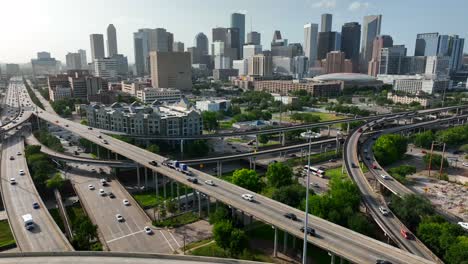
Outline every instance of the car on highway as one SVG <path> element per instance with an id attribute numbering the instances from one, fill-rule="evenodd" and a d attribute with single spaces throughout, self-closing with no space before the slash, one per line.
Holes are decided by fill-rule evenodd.
<path id="1" fill-rule="evenodd" d="M 88 130 L 92 130 L 93 128 L 92 127 L 88 127 Z M 42 113 L 42 112 L 41 111 L 41 113 Z"/>
<path id="2" fill-rule="evenodd" d="M 244 200 L 251 201 L 251 202 L 254 201 L 254 195 L 250 194 L 242 194 L 241 196 Z"/>
<path id="3" fill-rule="evenodd" d="M 358 168 L 358 166 L 354 163 L 352 163 L 352 168 Z"/>
<path id="4" fill-rule="evenodd" d="M 372 164 L 372 169 L 378 169 L 378 166 L 376 164 Z"/>
<path id="5" fill-rule="evenodd" d="M 37 202 L 35 202 L 32 204 L 34 210 L 35 209 L 39 209 L 40 207 L 39 203 Z"/>
<path id="6" fill-rule="evenodd" d="M 105 189 L 99 189 L 99 195 L 101 196 L 105 196 L 106 194 L 104 190 Z"/>
<path id="7" fill-rule="evenodd" d="M 155 166 L 156 166 L 157 168 L 158 164 L 155 160 L 153 160 L 149 162 L 150 165 Z"/>
<path id="8" fill-rule="evenodd" d="M 97 138 L 102 139 L 102 136 L 100 135 L 97 136 L 99 137 Z"/>
<path id="9" fill-rule="evenodd" d="M 297 221 L 298 219 L 296 215 L 292 213 L 285 213 L 284 216 L 285 218 L 293 220 L 293 221 Z"/>
<path id="10" fill-rule="evenodd" d="M 21 156 L 22 154 L 22 153 L 18 151 L 17 154 L 17 156 Z"/>
<path id="11" fill-rule="evenodd" d="M 106 179 L 102 179 L 104 178 L 100 179 L 100 182 L 102 186 L 107 186 L 108 185 Z"/>
<path id="12" fill-rule="evenodd" d="M 129 206 L 130 204 L 130 203 L 127 199 L 123 199 L 123 201 L 122 201 L 125 206 Z"/>
<path id="13" fill-rule="evenodd" d="M 105 144 L 109 144 L 107 140 L 103 140 L 102 143 Z"/>
<path id="14" fill-rule="evenodd" d="M 116 216 L 115 216 L 118 222 L 123 222 L 124 220 L 123 216 L 120 214 L 116 214 Z"/>
<path id="15" fill-rule="evenodd" d="M 382 214 L 382 215 L 387 216 L 389 213 L 388 209 L 382 206 L 381 207 L 380 205 L 379 210 Z"/>
<path id="16" fill-rule="evenodd" d="M 187 181 L 191 182 L 195 184 L 199 183 L 198 182 L 198 180 L 199 179 L 190 177 L 186 179 L 188 180 Z"/>
<path id="17" fill-rule="evenodd" d="M 88 186 L 89 191 L 90 190 L 94 190 L 95 189 L 94 185 L 90 184 Z"/>
<path id="18" fill-rule="evenodd" d="M 316 234 L 315 229 L 314 229 L 311 227 L 307 227 L 307 234 L 313 236 L 317 235 Z M 300 231 L 304 233 L 305 230 L 303 226 L 300 228 Z"/>
<path id="19" fill-rule="evenodd" d="M 381 174 L 381 177 L 385 180 L 391 180 L 391 177 L 387 175 L 383 174 Z"/>
<path id="20" fill-rule="evenodd" d="M 152 229 L 150 227 L 146 226 L 144 228 L 145 233 L 149 235 L 153 233 Z"/>
<path id="21" fill-rule="evenodd" d="M 314 182 L 309 184 L 311 185 L 310 186 L 318 188 L 319 187 L 318 183 Z"/>
<path id="22" fill-rule="evenodd" d="M 20 169 L 19 172 L 20 177 L 21 176 L 25 175 L 25 173 L 23 169 Z"/>
<path id="23" fill-rule="evenodd" d="M 361 129 L 360 127 L 358 130 L 359 133 L 362 133 L 363 131 L 362 127 Z"/>
<path id="24" fill-rule="evenodd" d="M 12 177 L 11 179 L 10 177 L 10 181 L 9 181 L 11 185 L 15 185 L 17 183 L 15 178 Z"/>
<path id="25" fill-rule="evenodd" d="M 67 125 L 66 123 L 65 127 L 69 127 L 68 123 Z"/>
<path id="26" fill-rule="evenodd" d="M 211 186 L 215 186 L 215 185 L 214 181 L 210 180 L 206 180 L 205 183 L 206 184 Z"/>
<path id="27" fill-rule="evenodd" d="M 408 240 L 414 239 L 413 238 L 413 236 L 408 230 L 402 229 L 401 228 L 400 232 L 403 237 Z"/>
<path id="28" fill-rule="evenodd" d="M 468 162 L 465 162 L 461 164 L 465 167 L 468 167 Z"/>
<path id="29" fill-rule="evenodd" d="M 11 157 L 8 159 L 13 160 L 15 159 L 14 156 L 9 156 Z"/>
<path id="30" fill-rule="evenodd" d="M 458 222 L 457 224 L 461 226 L 463 229 L 468 230 L 468 222 Z"/>
<path id="31" fill-rule="evenodd" d="M 108 192 L 107 194 L 109 198 L 114 199 L 115 197 L 115 196 L 112 192 Z"/>
<path id="32" fill-rule="evenodd" d="M 378 259 L 377 261 L 376 259 L 376 264 L 392 264 L 392 262 L 386 260 Z"/>

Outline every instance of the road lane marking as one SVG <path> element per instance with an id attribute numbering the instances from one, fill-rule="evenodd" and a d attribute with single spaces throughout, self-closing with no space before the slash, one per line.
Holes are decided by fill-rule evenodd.
<path id="1" fill-rule="evenodd" d="M 134 235 L 140 233 L 144 232 L 144 230 L 141 230 L 139 231 L 125 235 L 114 239 L 112 239 L 108 241 L 106 241 L 106 243 L 110 243 L 120 239 Z"/>
<path id="2" fill-rule="evenodd" d="M 175 250 L 169 241 L 161 230 L 158 231 L 162 234 L 162 235 L 168 244 L 169 246 L 172 250 L 172 251 L 176 251 Z"/>
<path id="3" fill-rule="evenodd" d="M 181 246 L 176 239 L 172 233 L 173 232 L 168 232 L 179 248 L 181 247 Z"/>

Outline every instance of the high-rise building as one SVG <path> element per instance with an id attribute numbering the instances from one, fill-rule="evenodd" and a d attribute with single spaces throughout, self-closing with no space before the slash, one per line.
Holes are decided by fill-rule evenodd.
<path id="1" fill-rule="evenodd" d="M 192 89 L 192 81 L 190 52 L 150 52 L 151 74 L 152 84 L 153 88 L 174 88 L 187 91 Z"/>
<path id="2" fill-rule="evenodd" d="M 84 68 L 82 67 L 81 58 L 81 54 L 79 53 L 70 53 L 70 52 L 66 54 L 66 66 L 68 70 L 78 70 Z"/>
<path id="3" fill-rule="evenodd" d="M 307 57 L 310 64 L 310 67 L 313 67 L 315 62 L 317 59 L 317 54 L 318 46 L 317 48 L 318 36 L 318 25 L 316 24 L 309 23 L 305 25 L 304 26 L 304 55 Z"/>
<path id="4" fill-rule="evenodd" d="M 134 44 L 135 64 L 136 76 L 142 76 L 149 73 L 150 66 L 149 61 L 149 51 L 160 51 L 167 52 L 172 50 L 173 46 L 173 34 L 169 32 L 162 28 L 158 28 L 154 29 L 145 28 L 143 29 L 139 29 L 138 32 L 134 32 Z"/>
<path id="5" fill-rule="evenodd" d="M 174 37 L 173 33 L 169 32 L 167 32 L 167 46 L 168 52 L 172 52 L 173 50 Z"/>
<path id="6" fill-rule="evenodd" d="M 231 15 L 231 28 L 238 28 L 239 30 L 238 45 L 236 45 L 239 50 L 239 58 L 242 58 L 242 46 L 244 45 L 245 41 L 245 15 L 240 13 L 234 13 L 232 14 Z"/>
<path id="7" fill-rule="evenodd" d="M 233 69 L 239 70 L 238 71 L 238 75 L 240 76 L 244 76 L 248 74 L 248 59 L 246 58 L 239 60 L 234 60 L 233 63 Z M 245 53 L 244 54 L 245 56 Z"/>
<path id="8" fill-rule="evenodd" d="M 279 30 L 275 30 L 273 36 L 273 38 L 271 44 L 272 48 L 274 46 L 285 46 L 287 45 L 287 41 L 285 41 L 282 37 L 281 32 Z"/>
<path id="9" fill-rule="evenodd" d="M 416 42 L 415 47 L 415 56 L 437 56 L 439 52 L 438 53 L 439 39 L 439 33 L 424 33 L 420 34 L 417 34 Z"/>
<path id="10" fill-rule="evenodd" d="M 368 63 L 372 57 L 373 46 L 373 42 L 376 36 L 380 35 L 381 29 L 382 15 L 373 15 L 369 16 L 364 16 L 361 46 L 361 60 L 360 67 L 361 65 L 360 71 L 366 73 L 368 72 Z"/>
<path id="11" fill-rule="evenodd" d="M 451 71 L 456 71 L 462 68 L 463 63 L 464 39 L 459 37 L 458 35 L 454 35 L 449 37 L 448 52 L 449 57 L 450 55 L 450 67 Z"/>
<path id="12" fill-rule="evenodd" d="M 404 45 L 396 45 L 386 48 L 382 48 L 380 52 L 379 67 L 378 74 L 391 75 L 395 75 L 404 74 L 405 72 L 404 58 L 406 57 L 407 51 Z"/>
<path id="13" fill-rule="evenodd" d="M 207 36 L 204 33 L 200 32 L 195 37 L 195 47 L 200 51 L 201 55 L 208 55 L 208 46 L 209 48 L 208 40 Z"/>
<path id="14" fill-rule="evenodd" d="M 272 74 L 273 69 L 272 62 L 272 57 L 269 55 L 264 54 L 260 54 L 253 56 L 251 60 L 249 58 L 248 71 L 249 76 L 271 76 Z"/>
<path id="15" fill-rule="evenodd" d="M 331 73 L 344 73 L 342 72 L 348 73 L 352 72 L 352 65 L 351 60 L 347 59 L 345 59 L 345 53 L 340 51 L 332 51 L 328 53 L 327 52 L 326 58 L 327 59 L 323 60 L 323 67 L 326 73 L 330 74 Z"/>
<path id="16" fill-rule="evenodd" d="M 102 34 L 91 34 L 90 37 L 91 57 L 92 61 L 94 61 L 96 59 L 100 59 L 105 57 L 104 44 L 104 38 Z"/>
<path id="17" fill-rule="evenodd" d="M 45 75 L 55 75 L 59 73 L 59 65 L 58 61 L 54 58 L 52 58 L 49 52 L 38 52 L 37 55 L 37 59 L 32 59 L 31 61 L 34 79 L 36 76 Z"/>
<path id="18" fill-rule="evenodd" d="M 369 63 L 368 70 L 368 74 L 373 76 L 377 76 L 379 73 L 380 61 L 379 61 L 381 57 L 380 55 L 383 48 L 388 48 L 393 46 L 393 40 L 391 36 L 385 35 L 379 35 L 374 39 L 372 47 L 373 47 L 372 55 L 371 60 Z"/>
<path id="19" fill-rule="evenodd" d="M 185 50 L 184 43 L 182 42 L 176 41 L 178 42 L 174 42 L 173 45 L 173 52 L 184 52 Z"/>
<path id="20" fill-rule="evenodd" d="M 169 50 L 169 41 L 171 38 L 171 33 L 166 31 L 166 29 L 162 28 L 155 28 L 157 29 L 153 29 L 149 30 L 149 36 L 148 43 L 149 51 L 157 51 L 168 52 Z M 172 47 L 172 43 L 171 43 L 171 49 Z"/>
<path id="21" fill-rule="evenodd" d="M 261 35 L 260 33 L 255 31 L 252 31 L 247 34 L 247 40 L 246 44 L 261 45 Z"/>
<path id="22" fill-rule="evenodd" d="M 16 75 L 20 73 L 20 68 L 19 64 L 6 64 L 6 75 L 11 76 L 12 76 Z"/>
<path id="23" fill-rule="evenodd" d="M 322 14 L 321 17 L 321 31 L 319 32 L 330 32 L 332 29 L 332 14 Z"/>
<path id="24" fill-rule="evenodd" d="M 260 45 L 244 45 L 243 48 L 244 59 L 248 59 L 254 56 L 254 55 L 261 54 L 262 52 L 262 46 Z"/>
<path id="25" fill-rule="evenodd" d="M 356 22 L 345 23 L 342 27 L 341 36 L 341 49 L 345 54 L 345 58 L 351 60 L 353 67 L 353 72 L 358 72 L 359 62 L 360 39 L 361 37 L 361 25 Z"/>
<path id="26" fill-rule="evenodd" d="M 41 51 L 43 52 L 38 52 L 37 54 L 37 58 L 41 60 L 42 59 L 49 59 L 51 58 L 51 54 L 49 52 Z"/>
<path id="27" fill-rule="evenodd" d="M 82 68 L 82 69 L 86 69 L 87 71 L 88 67 L 87 60 L 86 50 L 80 49 L 79 48 L 78 52 L 80 55 L 80 60 Z"/>
<path id="28" fill-rule="evenodd" d="M 321 60 L 326 58 L 327 53 L 334 51 L 340 50 L 341 44 L 341 38 L 340 33 L 334 32 L 320 32 L 318 36 L 318 43 L 317 60 Z"/>
<path id="29" fill-rule="evenodd" d="M 450 57 L 448 56 L 428 56 L 426 62 L 426 69 L 425 74 L 433 78 L 442 79 L 448 77 L 450 70 Z"/>
<path id="30" fill-rule="evenodd" d="M 118 69 L 117 60 L 113 58 L 109 58 L 105 57 L 106 58 L 96 58 L 93 64 L 94 66 L 94 74 L 96 77 L 100 77 L 107 80 L 116 80 L 118 75 L 117 73 Z"/>
<path id="31" fill-rule="evenodd" d="M 212 29 L 212 42 L 219 41 L 226 42 L 227 30 L 227 28 L 217 27 Z"/>
<path id="32" fill-rule="evenodd" d="M 116 33 L 116 29 L 113 24 L 109 24 L 107 28 L 107 43 L 108 57 L 112 57 L 113 55 L 118 54 L 118 50 Z"/>
<path id="33" fill-rule="evenodd" d="M 297 56 L 293 58 L 294 74 L 294 78 L 297 79 L 301 79 L 307 76 L 308 72 L 309 66 L 308 58 L 305 56 Z"/>
<path id="34" fill-rule="evenodd" d="M 127 57 L 121 54 L 114 54 L 114 56 L 112 56 L 112 60 L 113 58 L 116 62 L 116 65 L 117 75 L 124 77 L 127 76 L 128 72 L 129 72 L 128 61 Z"/>

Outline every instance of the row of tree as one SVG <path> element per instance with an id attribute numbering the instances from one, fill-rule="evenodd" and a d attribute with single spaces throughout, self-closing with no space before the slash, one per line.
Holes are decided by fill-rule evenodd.
<path id="1" fill-rule="evenodd" d="M 373 152 L 375 157 L 379 163 L 383 165 L 387 165 L 395 162 L 402 159 L 406 152 L 408 143 L 406 138 L 400 135 L 396 134 L 388 134 L 379 137 L 373 146 Z"/>
<path id="2" fill-rule="evenodd" d="M 461 146 L 463 144 L 468 143 L 468 125 L 459 126 L 439 131 L 435 133 L 431 130 L 430 130 L 413 135 L 413 142 L 416 146 L 428 149 L 432 147 L 431 146 L 433 141 L 443 142 L 447 144 L 448 146 L 453 147 Z"/>
<path id="3" fill-rule="evenodd" d="M 350 114 L 360 116 L 368 116 L 372 113 L 370 111 L 363 109 L 358 108 L 360 107 L 354 106 L 349 106 L 341 104 L 329 104 L 326 108 L 326 110 L 335 112 L 342 113 Z"/>
<path id="4" fill-rule="evenodd" d="M 41 143 L 51 149 L 57 152 L 64 152 L 64 149 L 59 139 L 55 136 L 51 134 L 46 130 L 39 130 L 34 133 L 34 135 L 38 140 Z"/>

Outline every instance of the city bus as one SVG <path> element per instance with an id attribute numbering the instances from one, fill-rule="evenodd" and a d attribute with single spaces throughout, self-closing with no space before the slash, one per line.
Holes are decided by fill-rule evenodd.
<path id="1" fill-rule="evenodd" d="M 311 166 L 310 169 L 310 173 L 313 175 L 323 178 L 325 175 L 325 171 L 319 169 L 315 167 Z M 308 165 L 305 165 L 304 168 L 304 172 L 307 176 L 308 167 L 309 169 Z"/>

